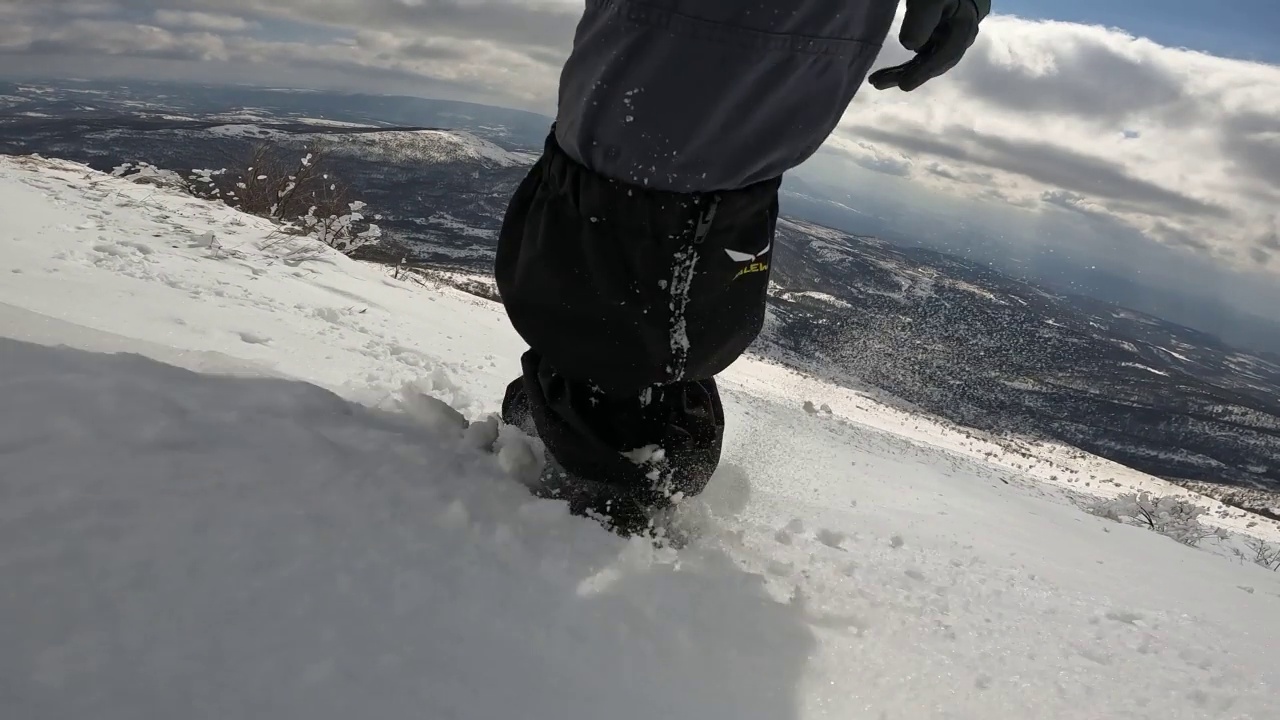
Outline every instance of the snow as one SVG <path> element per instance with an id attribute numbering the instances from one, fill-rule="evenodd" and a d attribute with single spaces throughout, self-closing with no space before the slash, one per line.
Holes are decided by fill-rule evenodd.
<path id="1" fill-rule="evenodd" d="M 418 282 L 433 288 L 438 289 L 443 286 L 461 289 L 471 289 L 472 293 L 476 295 L 497 297 L 498 293 L 496 283 L 492 275 L 454 270 L 446 270 L 433 268 L 408 272 L 404 277 L 412 282 Z"/>
<path id="2" fill-rule="evenodd" d="M 480 162 L 490 167 L 528 167 L 535 160 L 526 153 L 509 152 L 492 143 L 464 131 L 450 130 L 393 131 L 384 131 L 344 134 L 335 136 L 315 135 L 316 140 L 331 142 L 332 150 L 338 152 L 355 152 L 357 147 L 362 156 L 384 157 L 390 159 L 411 158 L 415 160 L 439 163 L 454 161 Z"/>
<path id="3" fill-rule="evenodd" d="M 244 108 L 239 111 L 221 113 L 215 116 L 219 119 L 230 122 L 247 123 L 258 124 L 256 123 L 269 124 L 277 122 L 277 118 L 274 111 L 260 108 L 261 112 L 255 112 L 256 108 Z"/>
<path id="4" fill-rule="evenodd" d="M 1000 305 L 1007 305 L 1009 304 L 990 291 L 977 285 L 956 279 L 948 279 L 946 284 L 959 290 L 973 294 Z"/>
<path id="5" fill-rule="evenodd" d="M 687 328 L 686 310 L 689 300 L 689 291 L 696 276 L 696 268 L 699 260 L 698 245 L 691 245 L 676 253 L 669 288 L 671 323 L 669 338 L 672 361 L 667 370 L 670 377 L 676 380 L 683 379 L 690 346 Z"/>
<path id="6" fill-rule="evenodd" d="M 339 128 L 360 129 L 374 129 L 379 126 L 366 123 L 362 123 L 334 120 L 324 118 L 295 116 L 290 119 L 292 120 L 310 125 Z"/>
<path id="7" fill-rule="evenodd" d="M 1157 349 L 1183 362 L 1188 363 L 1194 362 L 1191 359 L 1184 355 L 1164 347 L 1157 347 Z"/>
<path id="8" fill-rule="evenodd" d="M 473 227 L 468 225 L 463 221 L 443 211 L 438 211 L 419 223 L 425 225 L 448 229 L 465 236 L 490 240 L 496 242 L 496 232 L 490 229 Z"/>
<path id="9" fill-rule="evenodd" d="M 235 137 L 248 137 L 259 138 L 276 137 L 282 135 L 280 131 L 257 124 L 237 123 L 209 127 L 205 132 L 217 135 Z"/>
<path id="10" fill-rule="evenodd" d="M 1119 364 L 1123 367 L 1130 367 L 1146 371 L 1155 374 L 1168 377 L 1169 373 L 1138 363 L 1128 362 L 1123 362 Z"/>
<path id="11" fill-rule="evenodd" d="M 521 487 L 541 461 L 540 445 L 491 419 L 523 348 L 496 305 L 455 291 L 394 280 L 383 270 L 320 251 L 301 263 L 261 219 L 60 161 L 0 158 L 0 520 L 0 701 L 14 718 L 646 718 L 1274 718 L 1280 711 L 1280 575 L 1083 513 L 1065 498 L 1067 470 L 1115 479 L 1088 489 L 1102 496 L 1175 490 L 1166 483 L 1066 448 L 1025 443 L 1025 454 L 870 396 L 747 357 L 725 373 L 726 465 L 678 520 L 697 531 L 683 550 L 620 539 Z M 1218 517 L 1213 502 L 1187 493 L 1222 527 L 1277 541 L 1280 528 L 1263 518 Z"/>
<path id="12" fill-rule="evenodd" d="M 799 232 L 814 238 L 821 238 L 839 244 L 847 244 L 850 236 L 843 232 L 791 218 L 778 218 L 778 228 L 785 231 Z M 870 240 L 870 238 L 858 238 L 862 240 Z"/>
<path id="13" fill-rule="evenodd" d="M 852 306 L 846 301 L 829 294 L 817 291 L 780 291 L 770 293 L 783 300 L 790 302 L 797 302 L 804 299 L 810 299 L 836 307 L 847 308 Z"/>

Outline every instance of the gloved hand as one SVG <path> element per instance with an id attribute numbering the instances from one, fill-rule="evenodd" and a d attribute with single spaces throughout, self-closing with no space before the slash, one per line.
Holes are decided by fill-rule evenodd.
<path id="1" fill-rule="evenodd" d="M 871 74 L 868 80 L 875 88 L 882 90 L 896 86 L 907 92 L 914 90 L 929 80 L 946 72 L 956 65 L 977 37 L 979 23 L 990 11 L 991 0 L 907 0 L 907 8 L 900 34 L 900 42 L 906 48 L 917 53 L 916 57 L 901 65 L 882 69 Z"/>

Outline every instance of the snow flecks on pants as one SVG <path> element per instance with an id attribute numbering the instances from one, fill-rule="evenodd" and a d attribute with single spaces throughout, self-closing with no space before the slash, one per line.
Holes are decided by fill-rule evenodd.
<path id="1" fill-rule="evenodd" d="M 719 203 L 719 196 L 713 198 L 697 219 L 691 243 L 685 246 L 675 253 L 670 288 L 670 304 L 671 318 L 670 341 L 672 360 L 668 370 L 672 382 L 684 380 L 690 346 L 686 314 L 689 301 L 689 293 L 696 274 L 700 248 L 711 228 Z"/>
<path id="2" fill-rule="evenodd" d="M 690 345 L 687 330 L 686 311 L 689 300 L 689 290 L 694 279 L 698 257 L 697 247 L 690 244 L 675 254 L 671 287 L 671 320 L 670 343 L 672 358 L 670 368 L 671 380 L 678 381 L 684 378 Z"/>
<path id="3" fill-rule="evenodd" d="M 655 443 L 641 448 L 625 451 L 621 454 L 636 465 L 646 470 L 645 477 L 653 483 L 653 489 L 664 495 L 674 503 L 679 503 L 683 497 L 682 493 L 675 492 L 672 487 L 674 471 L 667 458 L 665 449 Z"/>

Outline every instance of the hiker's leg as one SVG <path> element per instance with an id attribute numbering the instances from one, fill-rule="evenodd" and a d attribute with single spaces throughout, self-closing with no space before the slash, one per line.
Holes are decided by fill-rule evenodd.
<path id="1" fill-rule="evenodd" d="M 531 419 L 559 466 L 582 479 L 612 485 L 638 497 L 701 492 L 718 461 L 725 418 L 712 377 L 737 358 L 757 334 L 762 323 L 777 206 L 777 182 L 715 195 L 697 196 L 654 192 L 603 178 L 568 159 L 550 140 L 545 154 L 513 198 L 501 236 L 495 273 L 502 298 L 515 328 L 530 345 L 520 382 L 511 386 L 505 409 Z M 661 452 L 644 454 L 650 446 Z"/>

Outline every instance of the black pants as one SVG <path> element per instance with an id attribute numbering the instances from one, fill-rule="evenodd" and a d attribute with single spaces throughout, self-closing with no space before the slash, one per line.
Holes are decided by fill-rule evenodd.
<path id="1" fill-rule="evenodd" d="M 504 419 L 518 425 L 528 416 L 559 467 L 586 482 L 604 483 L 649 505 L 661 504 L 674 493 L 701 493 L 719 461 L 725 420 L 714 378 L 743 353 L 762 328 L 778 205 L 778 180 L 726 193 L 690 195 L 654 191 L 602 177 L 568 158 L 551 137 L 543 155 L 514 194 L 501 231 L 495 269 L 498 288 L 513 326 L 531 348 L 522 359 L 522 376 L 510 385 L 504 404 Z"/>

